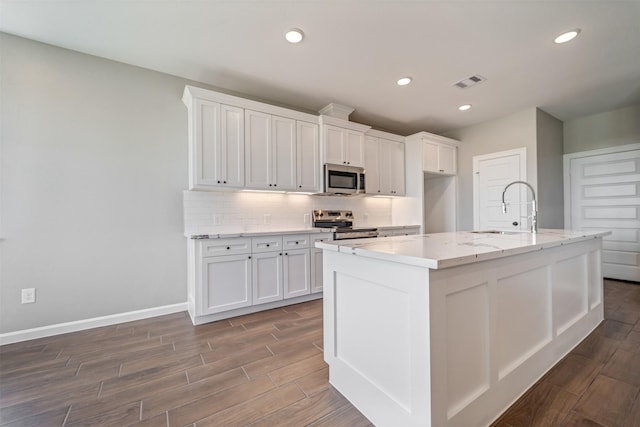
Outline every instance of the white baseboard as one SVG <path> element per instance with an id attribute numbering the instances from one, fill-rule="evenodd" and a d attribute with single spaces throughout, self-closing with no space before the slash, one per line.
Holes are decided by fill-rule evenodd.
<path id="1" fill-rule="evenodd" d="M 18 331 L 0 334 L 0 345 L 9 344 L 29 340 L 57 335 L 67 333 L 80 331 L 93 328 L 113 325 L 115 324 L 154 317 L 188 310 L 187 309 L 187 303 L 181 303 L 128 312 L 82 320 L 51 325 Z"/>

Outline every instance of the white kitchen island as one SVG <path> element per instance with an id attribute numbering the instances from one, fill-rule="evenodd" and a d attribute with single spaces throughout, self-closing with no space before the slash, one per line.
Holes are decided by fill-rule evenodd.
<path id="1" fill-rule="evenodd" d="M 488 425 L 596 327 L 603 319 L 603 298 L 600 254 L 604 232 L 577 232 L 565 230 L 541 230 L 538 234 L 522 233 L 503 234 L 460 232 L 317 243 L 324 251 L 324 354 L 330 370 L 330 383 L 378 427 L 399 426 L 467 427 Z"/>

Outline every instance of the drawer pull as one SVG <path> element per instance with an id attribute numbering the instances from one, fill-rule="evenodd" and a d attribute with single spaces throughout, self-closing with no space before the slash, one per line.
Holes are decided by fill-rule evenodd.
<path id="1" fill-rule="evenodd" d="M 266 247 L 270 247 L 270 244 L 266 244 Z"/>
<path id="2" fill-rule="evenodd" d="M 230 250 L 230 247 L 228 246 L 225 248 L 228 250 Z"/>

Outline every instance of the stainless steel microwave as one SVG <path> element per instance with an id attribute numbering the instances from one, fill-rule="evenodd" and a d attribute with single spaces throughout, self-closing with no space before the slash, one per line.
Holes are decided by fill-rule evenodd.
<path id="1" fill-rule="evenodd" d="M 349 195 L 361 194 L 365 193 L 365 172 L 363 168 L 350 166 L 330 164 L 324 164 L 324 194 Z"/>

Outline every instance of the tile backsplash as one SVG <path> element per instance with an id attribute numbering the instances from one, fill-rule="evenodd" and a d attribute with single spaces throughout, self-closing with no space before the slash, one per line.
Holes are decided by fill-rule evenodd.
<path id="1" fill-rule="evenodd" d="M 351 209 L 354 213 L 354 226 L 382 226 L 391 224 L 391 214 L 392 198 L 365 197 L 311 196 L 313 195 L 264 192 L 209 192 L 184 190 L 183 198 L 185 234 L 213 234 L 230 230 L 255 231 L 274 229 L 306 228 L 311 226 L 311 212 L 315 209 Z"/>

